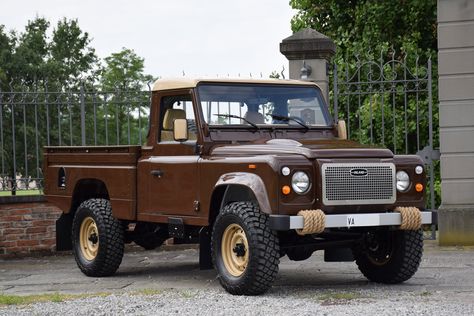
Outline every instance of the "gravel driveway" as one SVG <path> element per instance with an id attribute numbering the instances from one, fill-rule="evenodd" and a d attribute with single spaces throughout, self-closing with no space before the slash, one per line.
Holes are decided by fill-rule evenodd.
<path id="1" fill-rule="evenodd" d="M 4 294 L 71 293 L 106 293 L 101 295 L 55 303 L 52 302 L 0 307 L 0 315 L 140 315 L 163 314 L 206 315 L 289 315 L 453 315 L 474 315 L 474 248 L 439 248 L 432 242 L 428 242 L 421 267 L 415 277 L 401 285 L 388 286 L 367 282 L 358 271 L 354 263 L 324 263 L 322 253 L 317 253 L 308 261 L 294 262 L 282 258 L 279 276 L 274 286 L 267 294 L 256 297 L 238 297 L 227 294 L 220 287 L 213 271 L 199 271 L 197 263 L 197 251 L 193 249 L 174 251 L 158 251 L 146 252 L 129 250 L 117 275 L 109 278 L 88 278 L 80 274 L 70 256 L 0 261 L 0 292 Z"/>

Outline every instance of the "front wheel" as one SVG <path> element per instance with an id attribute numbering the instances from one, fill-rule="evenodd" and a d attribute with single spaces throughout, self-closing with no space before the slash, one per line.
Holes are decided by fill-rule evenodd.
<path id="1" fill-rule="evenodd" d="M 353 249 L 353 254 L 359 269 L 364 275 L 368 279 L 375 282 L 391 284 L 401 283 L 409 279 L 416 273 L 421 261 L 423 250 L 423 234 L 421 230 L 412 231 L 410 230 L 400 230 L 396 231 L 384 230 L 366 233 L 361 244 Z"/>
<path id="2" fill-rule="evenodd" d="M 261 213 L 258 207 L 250 202 L 234 202 L 225 206 L 215 220 L 212 235 L 212 253 L 213 263 L 218 273 L 218 277 L 221 284 L 229 293 L 237 295 L 257 295 L 265 292 L 270 288 L 278 272 L 279 256 L 279 245 L 276 235 L 268 226 L 268 218 L 266 214 Z"/>
<path id="3" fill-rule="evenodd" d="M 72 234 L 73 250 L 76 262 L 81 271 L 88 276 L 98 277 L 107 276 L 114 274 L 121 264 L 124 252 L 124 230 L 121 222 L 112 216 L 111 206 L 109 201 L 104 199 L 89 199 L 81 204 L 78 208 L 74 217 L 72 228 Z"/>

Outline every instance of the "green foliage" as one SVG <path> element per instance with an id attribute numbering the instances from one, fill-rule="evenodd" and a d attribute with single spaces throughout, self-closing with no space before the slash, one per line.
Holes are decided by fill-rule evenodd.
<path id="1" fill-rule="evenodd" d="M 428 144 L 428 134 L 429 130 L 427 80 L 419 85 L 403 82 L 404 79 L 427 78 L 428 60 L 432 62 L 432 75 L 434 148 L 438 147 L 437 66 L 437 55 L 436 0 L 351 0 L 347 1 L 335 0 L 289 0 L 292 8 L 298 10 L 290 23 L 294 32 L 307 27 L 312 28 L 328 36 L 335 42 L 337 49 L 333 61 L 338 70 L 339 89 L 338 94 L 339 116 L 347 121 L 352 138 L 364 143 L 375 143 L 390 148 L 398 153 L 414 153 Z M 436 180 L 435 187 L 437 205 L 440 199 L 439 180 Z M 395 84 L 378 81 L 382 75 L 385 81 L 400 80 Z M 437 166 L 435 180 L 439 178 L 439 170 Z M 332 87 L 334 78 L 330 76 Z M 345 85 L 348 81 L 353 85 Z M 356 85 L 355 82 L 365 82 Z M 358 85 L 361 89 L 356 91 Z M 335 96 L 331 93 L 331 99 Z"/>
<path id="2" fill-rule="evenodd" d="M 60 19 L 51 31 L 50 21 L 44 18 L 38 17 L 28 22 L 23 32 L 7 32 L 4 25 L 0 25 L 0 100 L 2 143 L 0 149 L 1 164 L 0 179 L 7 177 L 13 178 L 15 173 L 24 176 L 41 177 L 42 155 L 42 147 L 46 145 L 81 145 L 81 104 L 85 109 L 86 145 L 121 144 L 138 144 L 144 140 L 146 135 L 149 98 L 147 83 L 154 79 L 149 75 L 144 74 L 144 60 L 132 50 L 126 48 L 105 58 L 103 65 L 91 45 L 91 38 L 87 32 L 82 31 L 77 20 Z M 4 189 L 7 184 L 3 182 L 0 186 Z"/>

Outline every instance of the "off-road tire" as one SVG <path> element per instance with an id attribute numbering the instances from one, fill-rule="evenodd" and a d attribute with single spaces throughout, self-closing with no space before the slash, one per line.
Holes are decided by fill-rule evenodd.
<path id="1" fill-rule="evenodd" d="M 78 208 L 75 214 L 72 227 L 72 238 L 73 250 L 76 262 L 81 271 L 87 276 L 96 277 L 101 277 L 113 275 L 120 266 L 124 252 L 124 228 L 120 221 L 113 217 L 110 202 L 105 199 L 89 199 L 82 203 Z M 92 218 L 95 222 L 98 232 L 98 240 L 99 244 L 96 257 L 89 261 L 83 254 L 80 244 L 80 234 L 81 224 L 87 218 Z"/>
<path id="2" fill-rule="evenodd" d="M 278 239 L 275 233 L 268 227 L 268 216 L 260 211 L 258 206 L 250 202 L 234 202 L 225 206 L 215 220 L 212 233 L 211 244 L 213 264 L 217 271 L 219 281 L 226 291 L 235 295 L 258 295 L 267 291 L 271 286 L 275 279 L 278 272 L 279 259 L 280 255 Z M 233 224 L 238 224 L 245 233 L 248 243 L 249 258 L 247 266 L 241 275 L 237 277 L 232 275 L 226 268 L 222 256 L 222 249 L 221 244 L 224 231 Z"/>
<path id="3" fill-rule="evenodd" d="M 421 262 L 423 251 L 423 235 L 422 230 L 399 230 L 397 231 L 386 231 L 381 233 L 386 234 L 387 238 L 386 242 L 391 244 L 390 250 L 386 252 L 388 253 L 387 259 L 377 263 L 371 251 L 367 249 L 367 245 L 359 245 L 353 249 L 353 254 L 359 269 L 368 280 L 376 282 L 390 284 L 394 284 L 403 282 L 411 278 L 416 272 Z"/>

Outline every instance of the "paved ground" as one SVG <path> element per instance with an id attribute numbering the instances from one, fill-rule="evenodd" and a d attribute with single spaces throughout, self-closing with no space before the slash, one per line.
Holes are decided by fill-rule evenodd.
<path id="1" fill-rule="evenodd" d="M 459 314 L 474 315 L 474 248 L 440 248 L 433 242 L 427 242 L 422 264 L 417 274 L 410 280 L 401 285 L 387 286 L 368 282 L 359 272 L 355 263 L 324 263 L 322 253 L 316 253 L 308 260 L 301 262 L 291 262 L 286 257 L 281 260 L 279 276 L 271 291 L 264 296 L 252 301 L 251 305 L 260 302 L 252 312 L 269 312 L 265 296 L 270 300 L 276 299 L 277 303 L 288 302 L 286 308 L 294 308 L 295 299 L 303 299 L 302 307 L 313 304 L 316 296 L 318 309 L 328 307 L 331 314 L 332 303 L 339 300 L 346 301 L 355 299 L 359 304 L 352 306 L 375 307 L 369 312 L 375 312 L 377 307 L 392 304 L 403 314 L 415 313 L 442 314 L 452 313 Z M 205 301 L 207 296 L 218 297 L 222 300 L 228 300 L 229 296 L 221 289 L 213 270 L 199 271 L 197 249 L 187 249 L 175 251 L 154 251 L 148 252 L 129 249 L 116 276 L 105 278 L 87 278 L 77 268 L 72 255 L 0 261 L 0 293 L 22 295 L 52 292 L 77 293 L 111 292 L 115 297 L 141 289 L 155 289 L 162 290 L 169 295 L 183 299 L 182 293 L 191 293 L 196 302 Z M 430 304 L 440 304 L 447 309 L 442 310 L 435 308 Z M 164 297 L 152 299 L 154 303 Z M 418 302 L 424 303 L 418 310 Z"/>

